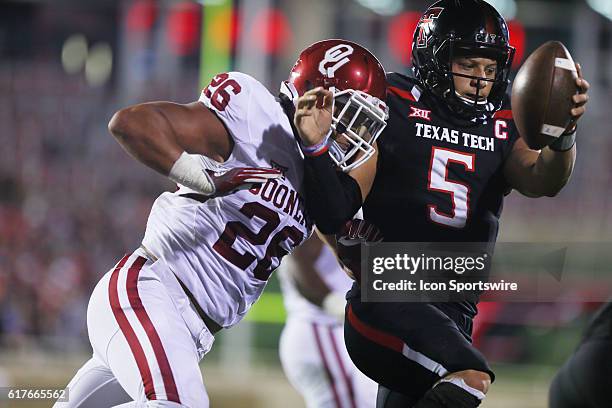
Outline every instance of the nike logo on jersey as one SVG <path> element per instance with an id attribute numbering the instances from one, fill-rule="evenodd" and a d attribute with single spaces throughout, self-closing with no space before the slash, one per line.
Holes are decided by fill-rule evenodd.
<path id="1" fill-rule="evenodd" d="M 463 146 L 469 148 L 486 151 L 495 151 L 495 147 L 494 138 L 471 134 L 453 129 L 427 124 L 415 122 L 416 130 L 416 136 L 429 139 L 443 141 L 453 144 Z"/>

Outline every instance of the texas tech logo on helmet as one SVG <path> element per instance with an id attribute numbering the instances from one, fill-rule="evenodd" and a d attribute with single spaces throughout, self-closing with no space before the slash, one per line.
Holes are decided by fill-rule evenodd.
<path id="1" fill-rule="evenodd" d="M 418 24 L 419 35 L 417 41 L 417 48 L 423 48 L 427 47 L 428 42 L 431 37 L 432 27 L 434 20 L 438 18 L 444 8 L 440 7 L 432 7 L 427 11 L 423 14 Z"/>

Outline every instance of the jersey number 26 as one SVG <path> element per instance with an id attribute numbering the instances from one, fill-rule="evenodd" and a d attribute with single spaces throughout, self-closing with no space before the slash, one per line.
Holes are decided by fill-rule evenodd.
<path id="1" fill-rule="evenodd" d="M 303 240 L 304 234 L 297 228 L 293 226 L 285 226 L 275 233 L 265 249 L 265 256 L 260 260 L 253 254 L 248 252 L 240 253 L 232 247 L 238 237 L 255 246 L 265 245 L 269 238 L 280 224 L 280 218 L 277 212 L 257 202 L 248 202 L 241 207 L 240 212 L 249 219 L 258 218 L 265 223 L 257 233 L 240 221 L 231 221 L 226 224 L 224 231 L 214 245 L 213 249 L 231 263 L 244 271 L 255 261 L 258 261 L 253 271 L 256 278 L 266 281 L 279 264 L 282 257 L 289 252 L 280 245 L 289 240 L 289 247 L 295 247 Z"/>

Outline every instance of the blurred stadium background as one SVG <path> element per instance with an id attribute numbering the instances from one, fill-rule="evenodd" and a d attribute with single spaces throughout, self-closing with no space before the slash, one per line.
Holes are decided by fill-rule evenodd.
<path id="1" fill-rule="evenodd" d="M 63 387 L 90 353 L 85 324 L 86 305 L 93 285 L 124 253 L 138 247 L 151 203 L 162 190 L 173 188 L 168 181 L 130 159 L 111 138 L 105 128 L 112 113 L 120 107 L 147 100 L 192 101 L 198 97 L 200 87 L 216 73 L 231 69 L 250 73 L 275 92 L 301 49 L 320 38 L 344 37 L 368 46 L 390 71 L 408 71 L 412 30 L 430 0 L 255 0 L 151 1 L 147 0 L 35 1 L 3 0 L 0 9 L 0 385 Z M 610 127 L 612 87 L 612 0 L 497 0 L 491 1 L 510 22 L 511 42 L 518 48 L 517 65 L 541 43 L 553 39 L 564 41 L 592 84 L 589 112 L 580 124 L 578 163 L 572 180 L 557 198 L 530 200 L 513 193 L 507 198 L 499 241 L 611 241 L 612 235 L 612 131 Z M 597 303 L 488 304 L 480 316 L 476 342 L 497 369 L 498 380 L 483 407 L 545 407 L 548 383 L 555 369 L 575 346 L 589 313 L 597 307 Z M 214 407 L 298 407 L 304 404 L 282 375 L 276 347 L 285 316 L 276 279 L 245 322 L 218 335 L 215 347 L 201 366 Z M 46 406 L 50 404 L 11 403 L 15 406 Z"/>

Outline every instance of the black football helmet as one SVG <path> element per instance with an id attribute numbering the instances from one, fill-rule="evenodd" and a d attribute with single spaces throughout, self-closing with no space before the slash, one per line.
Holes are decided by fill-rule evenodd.
<path id="1" fill-rule="evenodd" d="M 503 100 L 509 81 L 510 70 L 515 50 L 509 44 L 509 34 L 507 24 L 501 15 L 490 5 L 482 0 L 440 0 L 429 7 L 421 17 L 413 35 L 412 54 L 412 61 L 414 73 L 424 87 L 440 99 L 454 112 L 464 118 L 470 119 L 488 117 L 501 108 Z M 497 71 L 494 79 L 475 77 L 451 72 L 451 62 L 455 56 L 470 56 L 491 58 L 497 62 Z M 455 92 L 453 75 L 459 75 L 479 81 L 477 88 L 480 89 L 480 81 L 494 82 L 486 101 L 479 101 L 478 95 L 474 100 L 463 98 Z"/>

